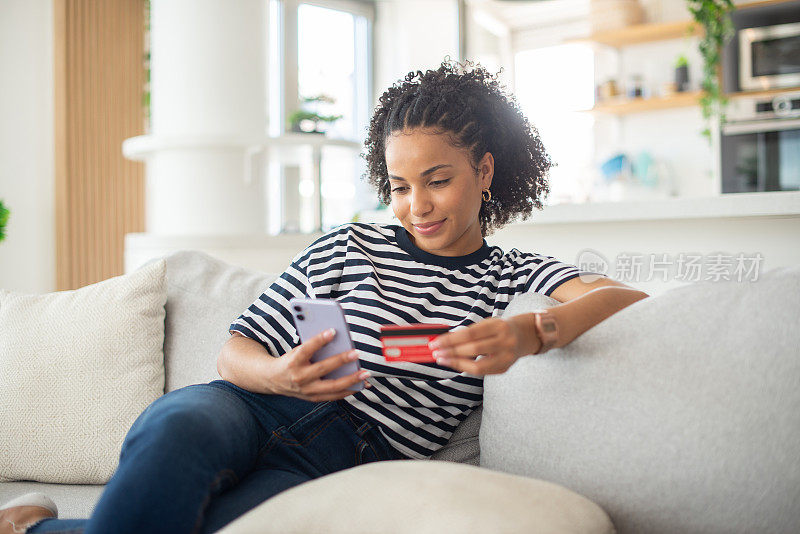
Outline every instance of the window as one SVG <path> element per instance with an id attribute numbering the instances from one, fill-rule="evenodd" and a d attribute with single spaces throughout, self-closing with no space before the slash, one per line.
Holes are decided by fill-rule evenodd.
<path id="1" fill-rule="evenodd" d="M 539 132 L 543 144 L 556 165 L 551 171 L 551 192 L 547 204 L 583 202 L 587 199 L 593 177 L 594 121 L 591 115 L 579 111 L 591 109 L 594 103 L 594 58 L 589 46 L 577 44 L 569 44 L 522 51 L 515 55 L 515 84 L 517 99 L 524 113 Z"/>
<path id="2" fill-rule="evenodd" d="M 269 193 L 269 232 L 326 230 L 351 220 L 357 211 L 375 207 L 374 193 L 361 180 L 365 164 L 359 156 L 366 133 L 372 101 L 372 74 L 371 70 L 373 6 L 362 2 L 338 0 L 270 0 L 271 59 L 270 64 L 270 135 L 275 136 L 308 136 L 308 142 L 280 148 L 277 161 L 271 161 Z M 288 118 L 297 110 L 311 111 L 324 116 L 342 116 L 333 123 L 319 122 L 316 129 L 324 134 L 292 132 Z M 303 100 L 321 97 L 326 100 L 309 102 Z"/>

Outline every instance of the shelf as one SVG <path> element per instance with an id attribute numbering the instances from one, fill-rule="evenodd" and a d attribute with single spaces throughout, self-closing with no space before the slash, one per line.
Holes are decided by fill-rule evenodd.
<path id="1" fill-rule="evenodd" d="M 623 98 L 601 102 L 589 111 L 593 113 L 598 113 L 618 115 L 693 106 L 699 104 L 699 100 L 702 95 L 702 91 L 692 91 L 664 97 L 642 98 L 633 99 Z M 790 88 L 730 93 L 726 95 L 730 99 L 774 96 L 794 92 L 800 92 L 800 87 Z"/>
<path id="2" fill-rule="evenodd" d="M 736 11 L 755 8 L 760 8 L 768 6 L 791 2 L 797 0 L 759 0 L 757 1 L 751 1 L 751 3 L 736 6 Z"/>
<path id="3" fill-rule="evenodd" d="M 796 87 L 757 91 L 745 91 L 725 94 L 727 97 L 732 99 L 741 98 L 751 98 L 756 97 L 756 98 L 773 96 L 777 96 L 783 94 L 795 92 L 800 92 L 800 86 Z"/>
<path id="4" fill-rule="evenodd" d="M 619 29 L 599 32 L 593 34 L 586 38 L 572 40 L 568 42 L 594 42 L 617 48 L 624 47 L 630 45 L 688 37 L 702 36 L 704 31 L 700 24 L 695 23 L 691 20 L 683 21 L 659 23 L 647 23 L 627 26 Z M 761 0 L 747 4 L 735 6 L 737 11 L 791 2 L 797 0 Z"/>
<path id="5" fill-rule="evenodd" d="M 573 42 L 595 42 L 618 48 L 629 45 L 702 35 L 703 31 L 701 26 L 690 21 L 679 21 L 681 22 L 652 23 L 633 25 L 616 30 L 595 33 L 585 39 L 581 39 Z"/>
<path id="6" fill-rule="evenodd" d="M 625 98 L 601 102 L 594 106 L 590 111 L 594 113 L 599 113 L 619 115 L 692 106 L 699 104 L 699 99 L 702 95 L 702 91 L 693 91 L 691 92 L 678 93 L 664 97 L 642 98 L 631 99 Z"/>

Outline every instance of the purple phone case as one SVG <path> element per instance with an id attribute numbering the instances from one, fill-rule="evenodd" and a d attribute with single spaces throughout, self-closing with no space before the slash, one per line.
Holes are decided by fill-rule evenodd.
<path id="1" fill-rule="evenodd" d="M 353 349 L 354 347 L 342 308 L 335 300 L 323 299 L 306 299 L 292 298 L 289 303 L 296 328 L 303 343 L 320 333 L 329 328 L 334 328 L 336 333 L 333 339 L 325 345 L 312 356 L 311 361 L 315 363 L 330 357 Z M 334 379 L 349 375 L 360 370 L 359 360 L 343 364 L 323 377 L 323 379 Z M 362 380 L 346 389 L 353 391 L 360 391 L 364 388 Z M 298 315 L 302 315 L 304 319 L 299 321 Z"/>

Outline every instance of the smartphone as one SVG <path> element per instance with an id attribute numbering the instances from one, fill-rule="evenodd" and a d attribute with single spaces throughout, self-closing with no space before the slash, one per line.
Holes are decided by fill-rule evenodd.
<path id="1" fill-rule="evenodd" d="M 295 324 L 301 340 L 304 343 L 316 335 L 330 328 L 334 328 L 336 332 L 334 338 L 314 354 L 310 361 L 315 363 L 341 353 L 355 349 L 342 308 L 335 300 L 325 299 L 310 299 L 292 298 L 289 303 Z M 324 379 L 335 379 L 360 371 L 359 359 L 344 364 L 322 377 Z M 352 391 L 361 391 L 364 387 L 363 380 L 347 388 Z"/>

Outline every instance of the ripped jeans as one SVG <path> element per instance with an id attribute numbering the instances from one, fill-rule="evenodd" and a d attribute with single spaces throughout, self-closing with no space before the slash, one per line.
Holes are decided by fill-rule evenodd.
<path id="1" fill-rule="evenodd" d="M 299 484 L 340 470 L 375 461 L 407 458 L 389 445 L 376 426 L 354 414 L 343 400 L 315 403 L 287 396 L 254 394 L 221 379 L 207 384 L 193 385 L 168 393 L 155 401 L 135 420 L 124 441 L 117 470 L 109 482 L 89 519 L 45 519 L 28 529 L 29 533 L 121 534 L 126 533 L 207 533 L 214 532 L 276 494 Z"/>

